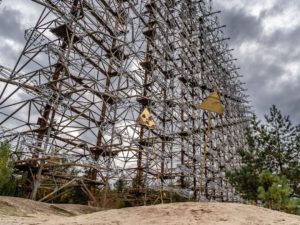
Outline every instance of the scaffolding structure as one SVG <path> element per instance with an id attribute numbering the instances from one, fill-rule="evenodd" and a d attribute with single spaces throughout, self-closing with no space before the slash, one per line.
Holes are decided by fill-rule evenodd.
<path id="1" fill-rule="evenodd" d="M 14 68 L 0 67 L 0 141 L 7 140 L 11 143 L 16 159 L 15 168 L 27 174 L 26 184 L 22 191 L 35 200 L 39 190 L 46 188 L 54 192 L 67 188 L 69 184 L 80 186 L 88 196 L 91 204 L 97 205 L 99 193 L 110 189 L 120 180 L 128 185 L 123 197 L 141 204 L 147 204 L 159 201 L 171 201 L 174 193 L 187 199 L 202 200 L 233 201 L 238 200 L 233 189 L 225 178 L 225 171 L 240 165 L 235 151 L 244 145 L 244 130 L 248 122 L 249 109 L 242 82 L 222 29 L 217 17 L 218 12 L 213 11 L 211 1 L 205 0 L 31 0 L 45 7 L 35 26 L 25 31 L 26 44 Z M 202 101 L 214 91 L 219 94 L 224 110 L 223 116 L 212 114 L 211 124 L 208 123 L 208 112 L 198 109 L 194 106 Z M 139 124 L 138 118 L 145 109 L 149 110 L 156 127 Z M 204 146 L 206 140 L 207 147 L 206 156 L 204 161 Z M 212 131 L 207 134 L 208 125 Z M 47 195 L 43 200 L 50 200 Z"/>

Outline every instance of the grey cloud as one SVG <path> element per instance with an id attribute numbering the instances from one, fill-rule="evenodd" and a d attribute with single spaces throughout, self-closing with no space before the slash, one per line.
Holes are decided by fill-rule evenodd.
<path id="1" fill-rule="evenodd" d="M 266 47 L 275 49 L 279 50 L 278 56 L 278 60 L 282 62 L 294 61 L 298 61 L 300 57 L 300 49 L 295 46 L 300 46 L 300 25 L 298 26 L 293 28 L 292 30 L 288 31 L 278 30 L 273 33 L 269 35 L 264 35 L 260 40 L 261 43 Z"/>
<path id="2" fill-rule="evenodd" d="M 223 24 L 227 25 L 227 26 L 226 30 L 228 34 L 230 34 L 231 41 L 230 41 L 232 45 L 237 46 L 241 43 L 250 39 L 253 39 L 253 37 L 256 37 L 261 34 L 263 27 L 262 29 L 261 21 L 257 18 L 253 16 L 247 14 L 247 13 L 244 9 L 238 8 L 233 8 L 230 10 L 223 10 L 221 14 L 220 13 L 220 18 Z"/>
<path id="3" fill-rule="evenodd" d="M 24 38 L 23 37 L 24 31 L 21 25 L 20 19 L 21 21 L 22 17 L 22 16 L 20 12 L 16 10 L 5 7 L 5 8 L 0 11 L 0 37 L 15 40 L 13 41 L 23 42 Z"/>

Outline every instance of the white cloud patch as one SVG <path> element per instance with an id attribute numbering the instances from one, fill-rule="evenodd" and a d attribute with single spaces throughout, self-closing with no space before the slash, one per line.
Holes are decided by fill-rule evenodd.
<path id="1" fill-rule="evenodd" d="M 299 10 L 298 8 L 293 6 L 294 5 L 289 5 L 289 7 L 285 8 L 283 8 L 283 10 L 276 13 L 272 13 L 268 14 L 267 15 L 262 21 L 265 33 L 268 34 L 272 33 L 277 30 L 281 30 L 285 31 L 290 30 L 294 28 L 300 24 L 300 20 L 298 19 L 299 15 Z"/>

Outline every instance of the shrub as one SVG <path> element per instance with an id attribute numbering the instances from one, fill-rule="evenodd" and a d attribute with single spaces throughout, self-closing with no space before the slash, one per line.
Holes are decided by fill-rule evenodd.
<path id="1" fill-rule="evenodd" d="M 292 191 L 292 189 L 290 188 L 288 180 L 284 176 L 280 176 L 270 173 L 272 172 L 267 171 L 263 171 L 260 175 L 259 177 L 260 185 L 258 189 L 258 198 L 262 200 L 264 202 L 265 206 L 271 209 L 287 211 L 291 211 L 293 207 L 291 202 L 290 201 L 290 195 Z"/>
<path id="2" fill-rule="evenodd" d="M 0 143 L 0 195 L 15 196 L 16 184 L 17 183 L 15 178 L 13 175 L 13 168 L 10 162 L 10 147 L 8 143 L 6 142 L 2 142 L 4 143 Z"/>

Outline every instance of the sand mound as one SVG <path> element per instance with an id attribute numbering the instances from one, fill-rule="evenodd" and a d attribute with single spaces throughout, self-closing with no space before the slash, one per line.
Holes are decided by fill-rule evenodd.
<path id="1" fill-rule="evenodd" d="M 78 214 L 88 212 L 89 207 L 72 205 L 55 206 L 43 203 L 38 203 L 28 200 L 13 198 L 6 198 L 6 201 L 0 196 L 0 224 L 14 224 L 35 225 L 39 224 L 48 225 L 63 225 L 67 224 L 86 225 L 166 225 L 244 225 L 300 225 L 300 217 L 280 212 L 270 210 L 254 206 L 226 203 L 179 203 L 140 207 L 127 208 L 114 210 L 110 210 L 87 214 Z M 12 208 L 19 213 L 9 213 Z M 19 203 L 23 204 L 18 206 Z"/>
<path id="2" fill-rule="evenodd" d="M 34 201 L 26 199 L 10 197 L 0 196 L 0 217 L 5 216 L 29 217 L 37 217 L 41 215 L 67 216 L 73 216 L 96 212 L 101 210 L 99 209 L 83 205 L 69 204 L 50 204 L 39 202 Z"/>

